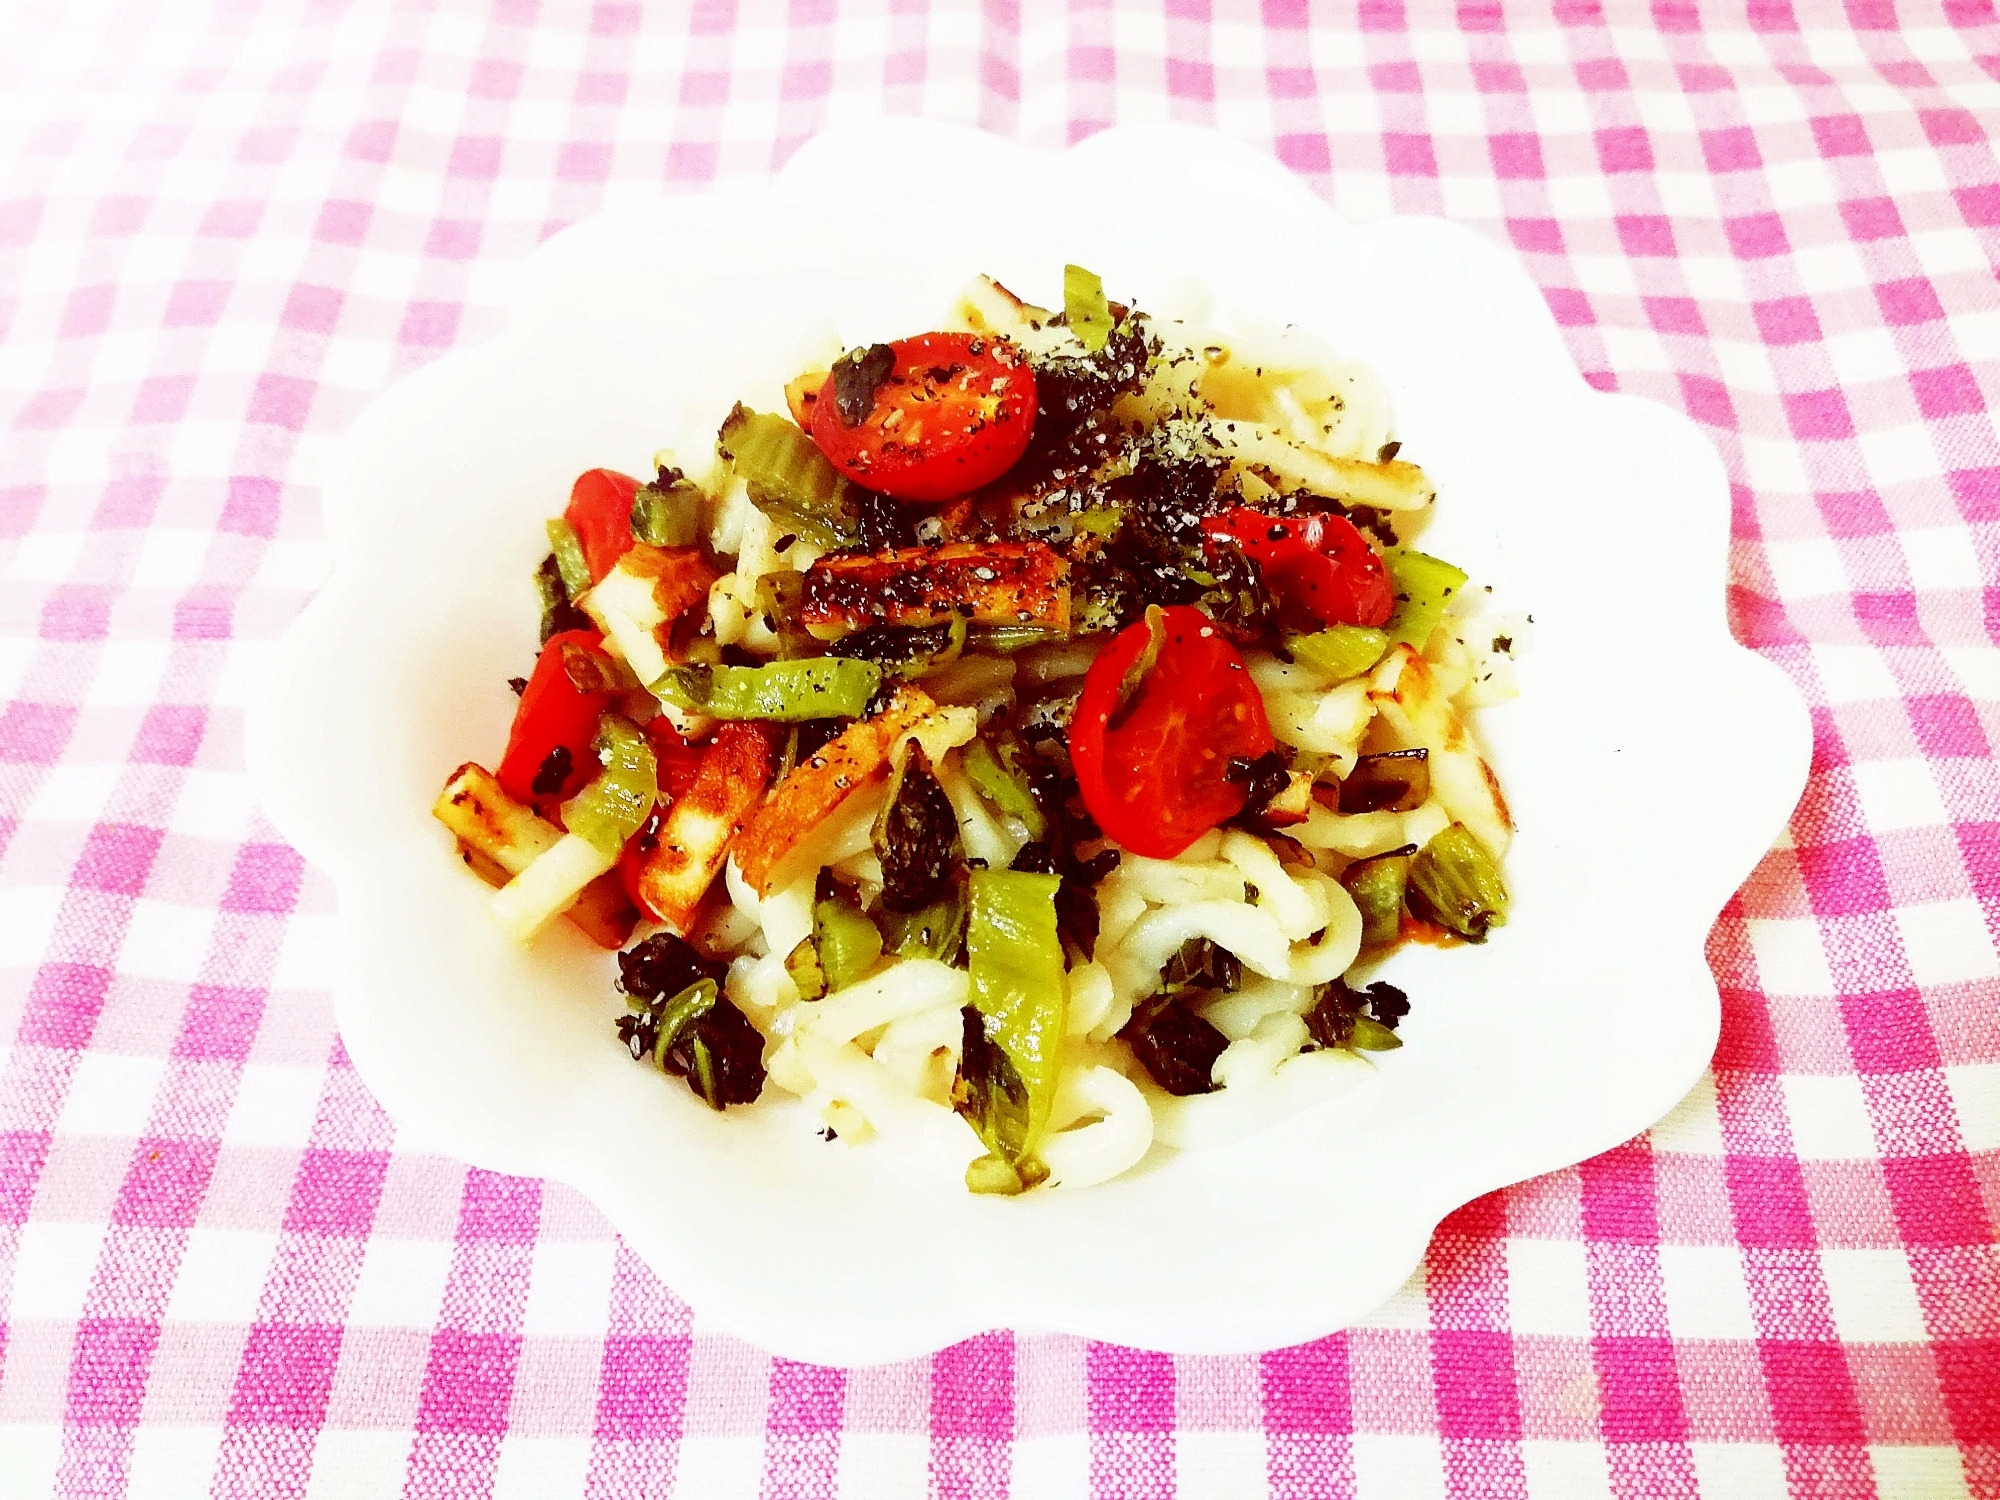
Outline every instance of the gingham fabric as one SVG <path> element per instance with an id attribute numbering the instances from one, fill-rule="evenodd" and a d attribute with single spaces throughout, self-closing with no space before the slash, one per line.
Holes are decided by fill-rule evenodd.
<path id="1" fill-rule="evenodd" d="M 537 4 L 70 4 L 15 6 L 0 64 L 0 1039 L 0 1496 L 725 1496 L 1892 1497 L 2000 1496 L 2000 773 L 2000 456 L 1992 414 L 2000 399 L 2000 29 L 1986 3 L 1702 3 L 1325 7 L 1018 5 L 927 15 L 921 5 Z M 1440 1228 L 1418 1277 L 1356 1330 L 1260 1358 L 1168 1358 L 1061 1337 L 991 1333 L 924 1361 L 847 1373 L 774 1360 L 692 1315 L 569 1189 L 485 1175 L 404 1148 L 341 1052 L 323 979 L 335 960 L 332 892 L 259 818 L 242 771 L 245 684 L 327 568 L 318 484 L 330 445 L 395 377 L 497 326 L 496 269 L 603 204 L 762 176 L 828 120 L 873 111 L 928 115 L 1055 147 L 1119 120 L 1202 121 L 1268 149 L 1351 215 L 1450 214 L 1521 253 L 1591 381 L 1681 408 L 1713 438 L 1735 486 L 1729 602 L 1737 635 L 1780 665 L 1813 707 L 1813 780 L 1785 838 L 1719 919 L 1708 949 L 1725 1010 L 1714 1073 L 1656 1130 L 1591 1162 L 1477 1201 Z M 1729 755 L 1728 724 L 1690 724 L 1688 755 Z"/>

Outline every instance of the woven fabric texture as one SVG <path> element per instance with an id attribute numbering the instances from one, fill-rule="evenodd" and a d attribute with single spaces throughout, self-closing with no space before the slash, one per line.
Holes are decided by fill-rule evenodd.
<path id="1" fill-rule="evenodd" d="M 1360 4 L 1023 5 L 538 3 L 29 4 L 0 46 L 0 1271 L 0 1496 L 945 1496 L 1618 1497 L 2000 1497 L 2000 441 L 2000 29 L 1986 3 Z M 1402 1294 L 1349 1333 L 1259 1358 L 1169 1358 L 1062 1337 L 991 1333 L 922 1361 L 849 1373 L 774 1360 L 692 1315 L 568 1189 L 483 1174 L 403 1148 L 341 1052 L 323 979 L 336 958 L 332 891 L 259 817 L 242 769 L 245 684 L 327 571 L 318 480 L 339 434 L 396 377 L 495 329 L 501 272 L 556 229 L 608 204 L 764 176 L 826 122 L 879 111 L 958 121 L 1054 148 L 1121 120 L 1199 121 L 1269 150 L 1350 215 L 1449 214 L 1520 252 L 1590 380 L 1686 411 L 1722 452 L 1734 489 L 1731 620 L 1807 697 L 1816 731 L 1812 781 L 1786 835 L 1720 917 L 1708 946 L 1725 1013 L 1712 1075 L 1657 1129 L 1593 1161 L 1479 1200 L 1448 1219 Z M 1688 754 L 1729 755 L 1728 724 L 1696 724 Z M 1673 627 L 1633 604 L 1647 650 L 1672 651 Z"/>

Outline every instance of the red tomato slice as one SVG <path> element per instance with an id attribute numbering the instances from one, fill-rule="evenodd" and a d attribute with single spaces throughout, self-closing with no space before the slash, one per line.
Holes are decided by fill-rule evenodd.
<path id="1" fill-rule="evenodd" d="M 579 691 L 569 679 L 561 649 L 566 642 L 598 649 L 602 640 L 596 631 L 569 631 L 555 635 L 545 644 L 520 701 L 497 777 L 506 792 L 519 801 L 546 808 L 577 792 L 599 768 L 592 750 L 600 718 L 612 701 L 612 694 Z M 543 775 L 543 767 L 558 748 L 568 753 L 569 769 L 554 786 Z"/>
<path id="2" fill-rule="evenodd" d="M 1127 672 L 1139 661 L 1150 640 L 1144 621 L 1125 630 L 1099 656 L 1088 672 L 1070 730 L 1069 747 L 1084 804 L 1104 833 L 1135 854 L 1164 859 L 1176 857 L 1201 835 L 1242 810 L 1246 788 L 1228 778 L 1229 761 L 1265 755 L 1275 744 L 1260 694 L 1237 651 L 1206 614 L 1192 606 L 1170 606 L 1161 612 L 1162 639 L 1156 662 L 1121 712 L 1118 698 Z"/>
<path id="3" fill-rule="evenodd" d="M 839 406 L 843 374 L 838 366 L 813 403 L 811 437 L 832 464 L 856 483 L 901 500 L 933 503 L 966 494 L 1000 477 L 1018 460 L 1029 442 L 1037 407 L 1034 377 L 1019 349 L 1005 340 L 966 333 L 930 333 L 884 346 L 893 352 L 893 364 L 874 391 L 872 406 L 851 426 Z"/>
<path id="4" fill-rule="evenodd" d="M 1259 569 L 1281 602 L 1321 625 L 1380 626 L 1390 618 L 1396 604 L 1393 586 L 1380 556 L 1353 524 L 1339 515 L 1317 513 L 1278 518 L 1243 506 L 1202 520 L 1202 531 L 1208 539 L 1227 537 L 1238 543 Z"/>
<path id="5" fill-rule="evenodd" d="M 640 482 L 635 478 L 607 469 L 592 469 L 578 476 L 564 518 L 576 533 L 581 544 L 593 583 L 601 581 L 636 542 L 631 528 L 631 507 Z"/>

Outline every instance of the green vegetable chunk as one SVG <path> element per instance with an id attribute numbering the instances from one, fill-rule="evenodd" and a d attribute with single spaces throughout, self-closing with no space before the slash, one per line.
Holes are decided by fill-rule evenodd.
<path id="1" fill-rule="evenodd" d="M 1104 347 L 1114 327 L 1113 321 L 1100 277 L 1084 268 L 1071 264 L 1064 267 L 1064 313 L 1067 324 L 1088 351 L 1095 353 Z"/>
<path id="2" fill-rule="evenodd" d="M 643 734 L 629 719 L 608 713 L 600 721 L 595 748 L 604 769 L 562 807 L 564 826 L 607 856 L 616 857 L 652 811 L 657 790 L 655 753 Z"/>
<path id="3" fill-rule="evenodd" d="M 848 485 L 803 430 L 784 417 L 756 412 L 737 404 L 723 424 L 717 438 L 718 452 L 746 482 L 752 502 L 788 530 L 825 549 L 856 545 L 861 539 L 860 517 L 848 494 Z"/>
<path id="4" fill-rule="evenodd" d="M 1002 739 L 995 745 L 982 736 L 974 739 L 967 745 L 962 758 L 963 769 L 975 788 L 1004 813 L 1018 818 L 1026 825 L 1031 839 L 1040 840 L 1047 833 L 1047 820 L 1033 795 L 1028 778 L 1020 763 L 1021 749 L 1013 739 Z"/>
<path id="5" fill-rule="evenodd" d="M 714 1008 L 719 997 L 719 988 L 715 979 L 703 978 L 693 983 L 669 1000 L 661 1007 L 654 1047 L 654 1061 L 663 1071 L 667 1070 L 667 1054 L 683 1031 Z"/>
<path id="6" fill-rule="evenodd" d="M 1006 1063 L 975 1057 L 964 1074 L 968 1094 L 962 1109 L 988 1147 L 989 1155 L 968 1167 L 967 1188 L 977 1192 L 1019 1192 L 1046 1177 L 1046 1169 L 1033 1154 L 1047 1123 L 1060 1072 L 1066 1019 L 1066 979 L 1054 905 L 1060 877 L 1016 871 L 975 870 L 968 881 L 970 908 L 966 939 L 971 1007 L 979 1017 L 977 1028 L 968 1024 L 968 1039 L 983 1038 Z"/>
<path id="7" fill-rule="evenodd" d="M 829 655 L 876 662 L 886 674 L 904 680 L 916 680 L 961 658 L 968 638 L 968 627 L 964 617 L 955 615 L 948 621 L 934 626 L 908 627 L 878 624 L 846 636 L 826 646 Z"/>
<path id="8" fill-rule="evenodd" d="M 574 602 L 592 587 L 592 580 L 581 544 L 574 530 L 565 519 L 557 518 L 546 522 L 546 531 L 558 568 L 561 580 L 570 600 Z"/>
<path id="9" fill-rule="evenodd" d="M 695 545 L 703 535 L 702 514 L 704 499 L 701 490 L 677 470 L 662 470 L 658 481 L 640 487 L 635 493 L 631 513 L 631 528 L 636 541 L 656 547 L 682 547 Z"/>
<path id="10" fill-rule="evenodd" d="M 872 662 L 828 657 L 773 662 L 759 667 L 676 665 L 648 687 L 650 692 L 675 706 L 721 720 L 752 719 L 790 722 L 831 717 L 861 717 L 881 680 L 881 669 Z"/>
<path id="11" fill-rule="evenodd" d="M 1463 824 L 1455 823 L 1435 835 L 1409 863 L 1407 898 L 1412 914 L 1443 927 L 1473 943 L 1484 943 L 1490 927 L 1505 924 L 1508 895 L 1496 861 L 1483 844 Z"/>
<path id="12" fill-rule="evenodd" d="M 823 877 L 823 893 L 815 903 L 813 942 L 818 956 L 826 993 L 833 993 L 865 977 L 881 958 L 883 947 L 882 935 L 870 918 L 849 900 L 834 882 Z"/>
<path id="13" fill-rule="evenodd" d="M 1413 845 L 1353 863 L 1341 876 L 1341 883 L 1354 901 L 1363 919 L 1362 947 L 1371 949 L 1391 945 L 1398 940 L 1411 855 L 1416 851 Z"/>
<path id="14" fill-rule="evenodd" d="M 967 906 L 963 894 L 956 894 L 914 912 L 906 913 L 883 910 L 879 917 L 885 936 L 886 951 L 899 958 L 923 957 L 956 964 L 962 947 L 967 919 Z"/>
<path id="15" fill-rule="evenodd" d="M 1283 644 L 1298 664 L 1325 677 L 1330 684 L 1348 680 L 1372 668 L 1389 648 L 1391 638 L 1385 631 L 1354 625 L 1336 625 L 1315 633 L 1288 637 Z"/>
<path id="16" fill-rule="evenodd" d="M 803 1000 L 817 1000 L 827 993 L 826 977 L 814 939 L 810 935 L 799 940 L 786 959 L 786 968 Z"/>
<path id="17" fill-rule="evenodd" d="M 1388 548 L 1382 554 L 1396 594 L 1397 604 L 1384 629 L 1390 640 L 1421 650 L 1443 615 L 1449 601 L 1467 582 L 1467 574 L 1452 564 L 1412 549 Z"/>

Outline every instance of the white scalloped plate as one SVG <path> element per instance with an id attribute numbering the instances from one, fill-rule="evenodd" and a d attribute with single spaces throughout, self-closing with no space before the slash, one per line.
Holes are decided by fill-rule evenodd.
<path id="1" fill-rule="evenodd" d="M 1803 787 L 1810 745 L 1805 711 L 1781 673 L 1731 640 L 1722 607 L 1729 501 L 1718 459 L 1690 423 L 1662 407 L 1593 392 L 1577 377 L 1538 292 L 1508 253 L 1449 222 L 1393 219 L 1353 229 L 1269 159 L 1213 135 L 1177 128 L 1113 129 L 1056 156 L 937 126 L 891 122 L 819 136 L 764 190 L 671 200 L 598 218 L 557 235 L 521 268 L 508 333 L 401 381 L 354 426 L 327 492 L 335 578 L 289 630 L 251 717 L 251 769 L 277 826 L 337 883 L 347 943 L 335 998 L 346 1050 L 409 1139 L 487 1168 L 566 1181 L 587 1193 L 679 1294 L 752 1340 L 791 1357 L 858 1364 L 921 1354 L 993 1326 L 1058 1329 L 1163 1351 L 1246 1352 L 1307 1340 L 1365 1314 L 1407 1279 L 1441 1216 L 1477 1195 L 1603 1151 L 1647 1127 L 1686 1093 L 1713 1054 L 1720 1008 L 1703 947 L 1715 914 L 1772 841 Z M 947 1153 L 825 1145 L 800 1105 L 777 1096 L 723 1118 L 627 1058 L 614 1038 L 610 960 L 564 928 L 527 953 L 508 948 L 426 809 L 453 765 L 498 754 L 515 701 L 504 682 L 532 658 L 536 615 L 528 578 L 574 474 L 601 463 L 638 473 L 661 444 L 713 421 L 805 326 L 831 316 L 849 343 L 929 328 L 975 270 L 1051 298 L 1070 259 L 1145 306 L 1183 275 L 1207 281 L 1223 306 L 1304 325 L 1379 370 L 1395 396 L 1399 434 L 1442 496 L 1427 542 L 1539 622 L 1520 699 L 1481 718 L 1521 830 L 1508 862 L 1513 918 L 1486 948 L 1400 954 L 1389 972 L 1414 995 L 1404 1045 L 1367 1084 L 1221 1150 L 1155 1156 L 1103 1188 L 1005 1201 L 966 1196 Z"/>

